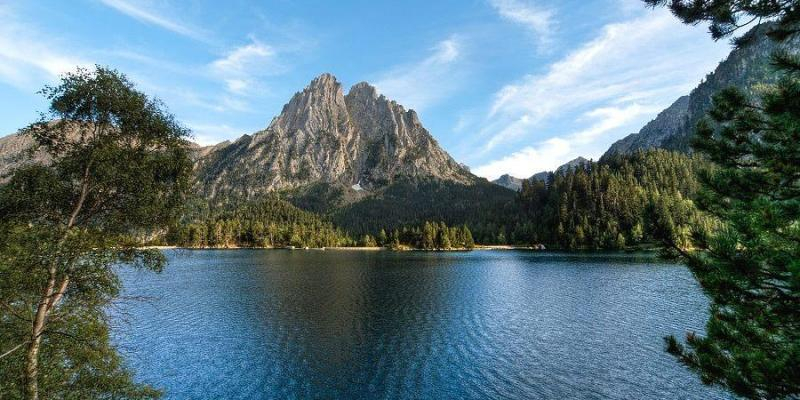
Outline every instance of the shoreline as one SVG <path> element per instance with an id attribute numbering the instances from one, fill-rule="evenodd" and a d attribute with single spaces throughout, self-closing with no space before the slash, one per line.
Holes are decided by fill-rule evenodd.
<path id="1" fill-rule="evenodd" d="M 542 252 L 553 251 L 573 253 L 580 252 L 606 252 L 610 251 L 623 252 L 650 252 L 657 251 L 658 247 L 649 247 L 647 246 L 613 250 L 607 249 L 570 249 L 548 248 L 539 248 L 531 246 L 515 245 L 476 245 L 471 249 L 462 248 L 444 249 L 419 249 L 407 247 L 399 249 L 394 249 L 387 247 L 365 247 L 361 246 L 349 247 L 325 247 L 321 248 L 311 247 L 306 248 L 300 247 L 296 248 L 282 247 L 239 247 L 235 246 L 225 247 L 189 247 L 170 245 L 155 245 L 153 246 L 143 246 L 138 249 L 177 250 L 270 250 L 313 251 L 367 251 L 371 252 L 380 251 L 405 252 L 413 251 L 430 252 L 453 252 L 478 251 L 529 251 Z"/>

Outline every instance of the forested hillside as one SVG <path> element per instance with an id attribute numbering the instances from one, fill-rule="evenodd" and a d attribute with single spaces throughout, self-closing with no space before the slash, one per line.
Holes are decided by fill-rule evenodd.
<path id="1" fill-rule="evenodd" d="M 697 172 L 709 164 L 698 156 L 690 156 L 664 150 L 638 151 L 630 156 L 614 156 L 600 163 L 590 162 L 562 174 L 552 174 L 547 182 L 536 180 L 525 181 L 519 197 L 520 219 L 509 227 L 512 241 L 527 243 L 543 243 L 565 248 L 622 248 L 651 241 L 666 227 L 683 242 L 688 241 L 689 225 L 701 226 L 710 223 L 697 212 L 692 200 L 699 187 Z"/>
<path id="2" fill-rule="evenodd" d="M 442 221 L 449 225 L 468 225 L 476 241 L 482 244 L 505 243 L 506 225 L 518 216 L 515 201 L 515 192 L 481 180 L 472 185 L 468 185 L 431 179 L 400 179 L 378 194 L 334 210 L 330 218 L 339 226 L 356 234 L 375 234 L 381 229 L 388 231 L 413 226 L 419 226 L 428 221 Z"/>
<path id="3" fill-rule="evenodd" d="M 309 247 L 346 246 L 355 244 L 347 234 L 316 214 L 301 210 L 284 200 L 271 196 L 262 200 L 227 206 L 220 211 L 199 211 L 203 208 L 193 208 L 184 219 L 183 223 L 171 230 L 167 236 L 168 243 L 188 247 L 284 247 L 288 246 Z"/>

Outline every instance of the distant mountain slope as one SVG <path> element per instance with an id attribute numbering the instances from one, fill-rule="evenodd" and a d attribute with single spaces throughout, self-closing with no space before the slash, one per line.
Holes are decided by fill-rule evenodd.
<path id="1" fill-rule="evenodd" d="M 551 173 L 563 175 L 577 167 L 583 167 L 589 164 L 592 161 L 580 156 L 567 162 L 555 169 L 555 171 L 543 171 L 535 174 L 528 179 L 536 179 L 544 181 Z"/>
<path id="2" fill-rule="evenodd" d="M 496 180 L 490 181 L 495 184 L 506 188 L 515 191 L 521 190 L 524 179 L 513 177 L 508 174 L 505 174 Z"/>
<path id="3" fill-rule="evenodd" d="M 726 59 L 689 94 L 678 99 L 669 107 L 663 111 L 652 121 L 643 127 L 638 133 L 632 134 L 614 143 L 603 156 L 603 159 L 615 154 L 631 154 L 638 150 L 653 148 L 662 148 L 684 152 L 690 152 L 690 139 L 696 125 L 711 107 L 713 95 L 720 90 L 732 86 L 738 87 L 752 94 L 756 84 L 773 82 L 777 78 L 770 67 L 770 55 L 776 48 L 776 44 L 763 34 L 770 28 L 771 24 L 764 24 L 753 29 L 745 35 L 753 36 L 753 40 L 749 46 L 733 50 Z M 799 45 L 796 41 L 788 44 L 792 46 Z"/>
<path id="4" fill-rule="evenodd" d="M 14 169 L 27 163 L 34 162 L 41 162 L 47 160 L 43 154 L 39 154 L 32 156 L 28 151 L 33 145 L 33 140 L 31 137 L 17 134 L 12 134 L 0 138 L 0 182 L 3 182 L 4 177 Z"/>
<path id="5" fill-rule="evenodd" d="M 517 216 L 516 193 L 481 179 L 470 185 L 433 178 L 404 178 L 400 177 L 388 186 L 367 197 L 333 208 L 329 213 L 332 220 L 339 226 L 354 234 L 376 233 L 382 228 L 388 232 L 405 227 L 418 226 L 427 221 L 440 221 L 452 225 L 467 224 L 478 242 L 483 243 L 495 243 L 498 235 Z"/>
<path id="6" fill-rule="evenodd" d="M 590 163 L 590 160 L 580 156 L 572 160 L 571 160 L 557 168 L 554 173 L 557 174 L 563 175 L 570 171 L 579 167 L 584 167 Z"/>
<path id="7" fill-rule="evenodd" d="M 277 190 L 292 190 L 320 183 L 367 191 L 386 186 L 399 177 L 415 177 L 434 178 L 471 185 L 477 178 L 450 157 L 422 125 L 416 113 L 378 94 L 375 88 L 365 83 L 358 83 L 345 97 L 340 83 L 331 74 L 323 74 L 315 79 L 302 92 L 296 93 L 284 107 L 280 115 L 273 119 L 268 128 L 250 135 L 245 135 L 229 145 L 217 147 L 199 159 L 196 169 L 196 189 L 202 196 L 214 199 L 225 198 L 250 198 Z"/>

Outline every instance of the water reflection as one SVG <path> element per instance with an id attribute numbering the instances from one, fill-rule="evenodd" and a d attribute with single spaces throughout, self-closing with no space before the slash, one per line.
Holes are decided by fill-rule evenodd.
<path id="1" fill-rule="evenodd" d="M 286 251 L 197 251 L 173 256 L 173 263 L 163 275 L 124 271 L 126 290 L 131 294 L 157 296 L 155 307 L 133 304 L 126 310 L 133 321 L 115 332 L 117 342 L 123 345 L 140 379 L 166 389 L 170 398 L 698 398 L 725 398 L 721 392 L 705 387 L 661 350 L 661 336 L 703 327 L 707 302 L 684 267 L 658 262 L 650 256 L 618 254 L 567 254 L 519 252 L 425 253 Z"/>

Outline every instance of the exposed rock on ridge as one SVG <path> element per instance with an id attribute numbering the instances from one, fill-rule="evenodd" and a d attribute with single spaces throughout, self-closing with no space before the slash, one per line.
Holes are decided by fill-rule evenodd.
<path id="1" fill-rule="evenodd" d="M 366 83 L 358 83 L 345 97 L 340 83 L 331 74 L 323 74 L 315 79 L 302 92 L 296 93 L 265 130 L 244 136 L 227 146 L 219 146 L 198 160 L 196 188 L 208 197 L 228 196 L 247 198 L 270 191 L 299 188 L 314 183 L 339 184 L 348 187 L 358 184 L 368 190 L 386 185 L 398 177 L 431 177 L 467 184 L 473 183 L 476 178 L 451 158 L 438 144 L 422 125 L 416 113 L 378 94 L 375 88 Z"/>
<path id="2" fill-rule="evenodd" d="M 637 133 L 628 136 L 614 143 L 603 156 L 603 158 L 618 154 L 630 154 L 638 150 L 644 150 L 652 148 L 661 148 L 684 152 L 691 152 L 690 140 L 697 124 L 711 108 L 713 95 L 723 89 L 733 86 L 751 95 L 755 94 L 755 87 L 760 84 L 775 82 L 778 77 L 771 65 L 771 55 L 777 47 L 776 43 L 768 38 L 765 33 L 774 25 L 765 23 L 754 28 L 745 35 L 752 37 L 752 42 L 744 47 L 735 49 L 688 95 L 678 99 Z M 790 47 L 797 48 L 800 44 L 800 39 L 796 38 L 784 44 Z"/>

